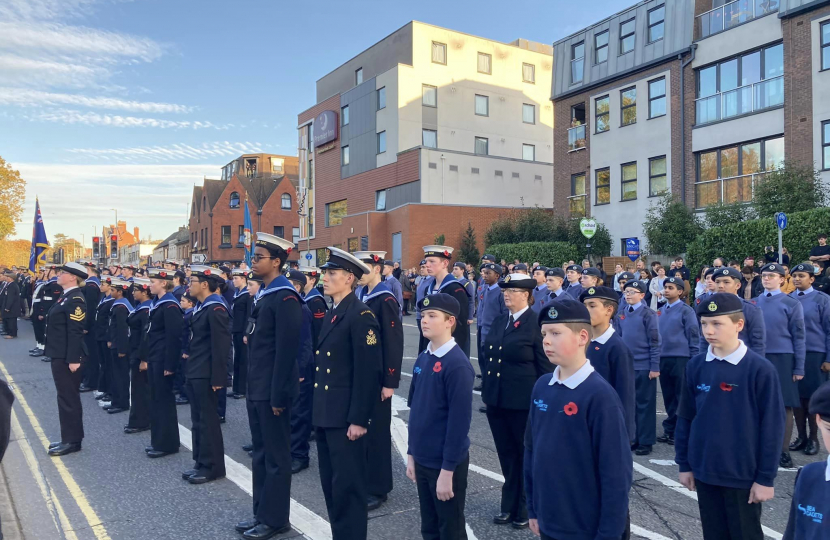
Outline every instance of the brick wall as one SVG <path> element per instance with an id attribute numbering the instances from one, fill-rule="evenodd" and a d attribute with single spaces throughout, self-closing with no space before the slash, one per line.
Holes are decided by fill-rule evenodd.
<path id="1" fill-rule="evenodd" d="M 696 76 L 696 75 L 691 63 L 684 69 L 684 90 L 685 126 L 686 146 L 683 150 L 685 154 L 686 190 L 686 201 L 688 207 L 695 208 L 695 192 L 696 168 L 694 156 L 692 149 L 692 131 L 695 121 Z M 677 129 L 679 133 L 679 123 Z"/>

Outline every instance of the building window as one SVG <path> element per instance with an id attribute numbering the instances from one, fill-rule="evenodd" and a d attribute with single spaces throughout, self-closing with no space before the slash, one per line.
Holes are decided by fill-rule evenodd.
<path id="1" fill-rule="evenodd" d="M 826 121 L 822 123 L 822 142 L 823 164 L 823 169 L 827 170 L 830 169 L 830 121 Z"/>
<path id="2" fill-rule="evenodd" d="M 666 82 L 664 77 L 647 82 L 648 83 L 649 99 L 649 119 L 665 115 L 666 113 Z"/>
<path id="3" fill-rule="evenodd" d="M 658 41 L 663 39 L 664 35 L 665 4 L 648 12 L 648 42 L 650 43 Z"/>
<path id="4" fill-rule="evenodd" d="M 608 57 L 609 31 L 606 30 L 595 35 L 595 50 L 596 52 L 595 63 L 599 64 L 607 61 Z"/>
<path id="5" fill-rule="evenodd" d="M 386 152 L 386 130 L 381 132 L 377 133 L 377 152 L 378 154 Z"/>
<path id="6" fill-rule="evenodd" d="M 221 227 L 221 245 L 230 245 L 231 241 L 231 226 L 227 225 Z"/>
<path id="7" fill-rule="evenodd" d="M 586 197 L 586 185 L 585 181 L 586 175 L 583 173 L 571 175 L 571 195 L 569 198 L 569 207 L 570 217 L 585 217 L 586 213 L 585 203 Z"/>
<path id="8" fill-rule="evenodd" d="M 821 24 L 820 30 L 821 38 L 821 52 L 822 70 L 830 69 L 830 21 Z"/>
<path id="9" fill-rule="evenodd" d="M 437 148 L 437 130 L 422 129 L 422 143 L 424 147 L 429 148 Z"/>
<path id="10" fill-rule="evenodd" d="M 238 244 L 242 244 L 244 245 L 245 238 L 244 231 L 244 225 L 239 225 L 238 228 L 238 238 L 237 242 Z"/>
<path id="11" fill-rule="evenodd" d="M 383 87 L 379 89 L 378 88 L 377 93 L 378 103 L 377 107 L 379 111 L 380 110 L 386 108 L 386 89 L 387 88 Z"/>
<path id="12" fill-rule="evenodd" d="M 342 223 L 342 219 L 347 215 L 347 199 L 326 204 L 325 222 L 327 227 L 339 225 Z"/>
<path id="13" fill-rule="evenodd" d="M 603 168 L 605 169 L 600 169 L 595 172 L 595 180 L 596 184 L 595 188 L 596 194 L 596 198 L 595 205 L 610 204 L 610 168 Z"/>
<path id="14" fill-rule="evenodd" d="M 489 97 L 481 95 L 475 95 L 475 114 L 479 116 L 489 116 Z"/>
<path id="15" fill-rule="evenodd" d="M 492 74 L 492 56 L 489 54 L 479 52 L 478 54 L 477 69 L 478 73 L 487 74 L 489 75 Z"/>
<path id="16" fill-rule="evenodd" d="M 783 45 L 779 44 L 753 51 L 722 61 L 717 64 L 697 70 L 696 124 L 703 124 L 746 114 L 784 104 L 783 54 Z"/>
<path id="17" fill-rule="evenodd" d="M 349 107 L 348 105 L 341 108 L 341 126 L 345 126 L 349 124 Z"/>
<path id="18" fill-rule="evenodd" d="M 535 65 L 530 64 L 526 63 L 522 63 L 522 77 L 524 82 L 535 83 Z"/>
<path id="19" fill-rule="evenodd" d="M 595 100 L 595 123 L 596 133 L 600 133 L 608 131 L 610 128 L 610 96 L 606 95 Z"/>
<path id="20" fill-rule="evenodd" d="M 445 65 L 447 64 L 447 45 L 439 42 L 432 42 L 432 62 Z"/>
<path id="21" fill-rule="evenodd" d="M 475 137 L 475 154 L 482 155 L 487 155 L 489 154 L 488 150 L 488 146 L 489 142 L 487 138 Z"/>
<path id="22" fill-rule="evenodd" d="M 422 105 L 427 106 L 433 107 L 437 107 L 437 87 L 428 85 L 422 85 Z"/>
<path id="23" fill-rule="evenodd" d="M 284 238 L 284 227 L 282 226 L 274 226 L 273 229 L 274 233 L 273 231 L 274 236 L 276 236 L 280 238 Z"/>
<path id="24" fill-rule="evenodd" d="M 293 227 L 292 230 L 292 242 L 296 245 L 298 244 L 300 236 L 300 228 L 298 227 Z"/>
<path id="25" fill-rule="evenodd" d="M 630 52 L 634 49 L 635 41 L 635 19 L 631 19 L 620 24 L 620 55 Z"/>
<path id="26" fill-rule="evenodd" d="M 376 192 L 376 211 L 386 211 L 386 200 L 387 190 L 380 190 Z"/>
<path id="27" fill-rule="evenodd" d="M 571 84 L 582 82 L 584 69 L 584 57 L 585 47 L 584 42 L 581 42 L 572 46 L 571 75 Z"/>
<path id="28" fill-rule="evenodd" d="M 535 146 L 528 144 L 522 144 L 522 159 L 528 161 L 535 161 Z"/>
<path id="29" fill-rule="evenodd" d="M 343 146 L 341 149 L 341 156 L 342 166 L 344 166 L 349 165 L 350 161 L 350 155 L 349 146 L 347 145 L 348 146 Z"/>
<path id="30" fill-rule="evenodd" d="M 622 178 L 621 187 L 622 201 L 633 200 L 637 199 L 637 165 L 635 161 L 634 163 L 622 164 Z"/>
<path id="31" fill-rule="evenodd" d="M 238 192 L 232 192 L 230 196 L 229 203 L 230 208 L 236 209 L 240 207 L 240 197 Z"/>
<path id="32" fill-rule="evenodd" d="M 281 196 L 281 209 L 286 210 L 290 210 L 292 206 L 292 201 L 291 196 L 287 193 L 283 193 Z"/>
<path id="33" fill-rule="evenodd" d="M 621 126 L 633 124 L 636 122 L 636 87 L 632 87 L 621 91 Z"/>
<path id="34" fill-rule="evenodd" d="M 667 169 L 666 156 L 662 156 L 658 157 L 652 158 L 649 161 L 649 196 L 653 197 L 664 194 L 668 191 L 667 178 Z"/>
<path id="35" fill-rule="evenodd" d="M 522 119 L 523 123 L 531 124 L 535 124 L 535 105 L 529 104 L 523 104 L 522 113 Z"/>
<path id="36" fill-rule="evenodd" d="M 363 83 L 363 67 L 359 68 L 355 71 L 355 85 L 359 85 Z"/>

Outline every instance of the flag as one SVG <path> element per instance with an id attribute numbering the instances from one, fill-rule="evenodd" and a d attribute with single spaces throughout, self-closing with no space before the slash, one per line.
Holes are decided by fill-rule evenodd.
<path id="1" fill-rule="evenodd" d="M 50 246 L 46 235 L 41 212 L 39 202 L 36 198 L 36 208 L 34 222 L 29 264 L 29 270 L 33 272 L 37 272 L 40 266 L 46 263 L 45 259 L 46 251 Z"/>
<path id="2" fill-rule="evenodd" d="M 245 251 L 245 263 L 250 269 L 252 262 L 252 248 L 251 219 L 248 204 L 247 197 L 246 195 L 244 210 L 244 231 L 243 231 Z"/>

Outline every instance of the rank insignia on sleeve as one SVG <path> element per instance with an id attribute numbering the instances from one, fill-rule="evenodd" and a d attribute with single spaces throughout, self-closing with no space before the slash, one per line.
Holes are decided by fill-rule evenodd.
<path id="1" fill-rule="evenodd" d="M 371 331 L 371 328 L 368 332 L 366 339 L 367 345 L 372 346 L 377 344 L 377 338 L 372 329 Z"/>
<path id="2" fill-rule="evenodd" d="M 79 305 L 77 308 L 76 306 L 74 313 L 69 315 L 69 318 L 74 321 L 79 322 L 84 320 L 85 318 L 85 313 L 81 308 Z"/>

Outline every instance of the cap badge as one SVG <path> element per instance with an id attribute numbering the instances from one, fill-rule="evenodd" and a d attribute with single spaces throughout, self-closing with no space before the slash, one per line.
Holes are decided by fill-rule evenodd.
<path id="1" fill-rule="evenodd" d="M 505 277 L 504 280 L 505 283 L 509 283 L 511 278 L 509 275 Z"/>
<path id="2" fill-rule="evenodd" d="M 721 273 L 724 275 L 727 275 L 728 274 L 728 270 L 727 269 L 723 269 Z"/>
<path id="3" fill-rule="evenodd" d="M 595 294 L 595 290 L 592 286 L 592 288 L 588 289 L 588 293 L 589 295 L 593 295 Z"/>
<path id="4" fill-rule="evenodd" d="M 552 307 L 548 310 L 548 317 L 551 319 L 555 319 L 558 317 L 558 313 L 556 309 Z"/>
<path id="5" fill-rule="evenodd" d="M 425 307 L 429 305 L 430 302 L 428 298 L 426 298 L 423 300 L 423 304 Z"/>
<path id="6" fill-rule="evenodd" d="M 771 265 L 770 266 L 770 270 L 776 270 L 776 266 L 773 264 Z"/>
<path id="7" fill-rule="evenodd" d="M 708 307 L 708 310 L 711 312 L 717 311 L 718 307 L 716 303 L 712 302 L 711 302 Z"/>

